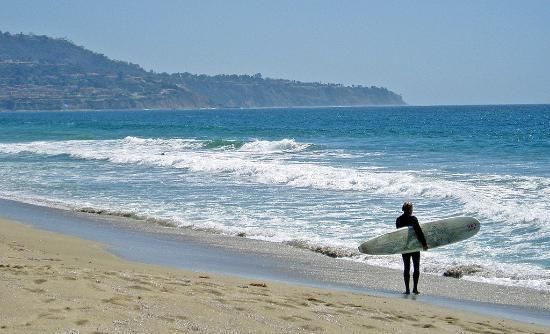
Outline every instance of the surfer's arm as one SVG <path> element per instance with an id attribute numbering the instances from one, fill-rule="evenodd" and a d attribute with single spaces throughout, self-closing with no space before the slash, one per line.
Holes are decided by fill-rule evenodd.
<path id="1" fill-rule="evenodd" d="M 415 231 L 417 237 L 420 242 L 425 250 L 429 249 L 428 248 L 426 240 L 423 232 L 419 224 L 417 219 L 415 218 L 413 223 L 413 227 Z"/>

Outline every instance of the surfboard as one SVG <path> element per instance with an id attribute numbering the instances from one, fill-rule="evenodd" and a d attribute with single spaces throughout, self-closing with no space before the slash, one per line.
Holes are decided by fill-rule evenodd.
<path id="1" fill-rule="evenodd" d="M 420 225 L 426 239 L 427 244 L 430 249 L 458 242 L 469 238 L 477 234 L 480 228 L 480 223 L 477 219 L 470 217 L 453 217 L 426 223 Z M 412 227 L 404 227 L 371 239 L 363 243 L 359 247 L 359 251 L 366 254 L 375 255 L 384 255 L 404 253 L 409 253 L 424 250 L 418 239 L 414 230 Z"/>

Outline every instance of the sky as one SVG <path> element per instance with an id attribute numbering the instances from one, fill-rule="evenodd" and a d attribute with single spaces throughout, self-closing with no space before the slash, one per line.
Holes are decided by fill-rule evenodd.
<path id="1" fill-rule="evenodd" d="M 113 59 L 128 61 L 157 72 L 188 72 L 196 74 L 250 74 L 261 73 L 264 77 L 289 79 L 302 81 L 385 87 L 399 94 L 411 105 L 484 104 L 525 104 L 550 103 L 550 0 L 434 0 L 402 1 L 334 0 L 227 0 L 223 1 L 151 0 L 85 0 L 0 0 L 0 31 L 15 33 L 30 33 L 68 39 L 95 52 L 102 53 Z"/>

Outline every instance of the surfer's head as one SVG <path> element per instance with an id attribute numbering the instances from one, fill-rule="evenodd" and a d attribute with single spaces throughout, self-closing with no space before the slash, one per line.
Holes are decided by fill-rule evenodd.
<path id="1" fill-rule="evenodd" d="M 405 202 L 402 207 L 402 211 L 406 214 L 411 215 L 413 211 L 413 206 L 412 202 Z"/>

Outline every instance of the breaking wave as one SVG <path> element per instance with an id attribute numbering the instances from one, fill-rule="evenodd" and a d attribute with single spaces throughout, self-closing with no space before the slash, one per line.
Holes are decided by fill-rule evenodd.
<path id="1" fill-rule="evenodd" d="M 351 166 L 332 166 L 307 159 L 318 156 L 316 151 L 307 151 L 313 145 L 289 139 L 274 141 L 250 141 L 179 139 L 145 139 L 134 137 L 127 137 L 119 140 L 105 140 L 101 141 L 87 140 L 16 143 L 0 144 L 0 152 L 8 154 L 29 153 L 43 155 L 65 155 L 78 159 L 105 161 L 117 164 L 131 164 L 179 169 L 185 172 L 207 173 L 217 175 L 231 175 L 236 181 L 304 188 L 311 188 L 324 190 L 362 192 L 380 196 L 385 196 L 441 200 L 450 199 L 463 204 L 464 213 L 494 219 L 538 226 L 543 236 L 550 236 L 550 227 L 545 222 L 550 202 L 539 199 L 550 198 L 550 179 L 542 177 L 495 175 L 440 175 L 409 171 L 381 171 L 374 169 L 361 169 Z M 297 152 L 302 154 L 300 161 L 288 160 Z"/>

